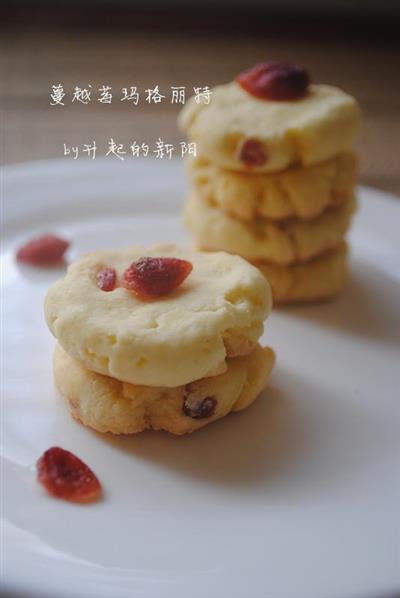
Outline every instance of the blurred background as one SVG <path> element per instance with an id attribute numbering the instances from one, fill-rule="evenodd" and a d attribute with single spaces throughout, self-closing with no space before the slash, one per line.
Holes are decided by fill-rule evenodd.
<path id="1" fill-rule="evenodd" d="M 79 2 L 9 2 L 2 8 L 1 33 L 1 76 L 2 132 L 1 161 L 6 164 L 42 159 L 63 157 L 64 145 L 77 146 L 94 141 L 103 147 L 111 136 L 117 143 L 130 144 L 135 140 L 152 144 L 160 137 L 168 143 L 178 144 L 182 137 L 175 124 L 180 107 L 167 99 L 159 104 L 148 104 L 142 99 L 138 106 L 120 100 L 122 87 L 137 86 L 139 91 L 158 85 L 161 92 L 169 91 L 171 86 L 210 86 L 230 80 L 239 72 L 254 63 L 271 59 L 299 63 L 308 67 L 314 81 L 338 85 L 358 98 L 364 112 L 365 119 L 359 143 L 361 182 L 400 195 L 400 2 L 393 0 L 246 0 L 158 1 L 125 2 L 113 1 L 83 0 Z M 74 87 L 96 90 L 105 84 L 111 86 L 116 98 L 110 105 L 94 100 L 88 105 L 71 102 Z M 62 85 L 67 95 L 64 106 L 50 106 L 51 85 Z"/>

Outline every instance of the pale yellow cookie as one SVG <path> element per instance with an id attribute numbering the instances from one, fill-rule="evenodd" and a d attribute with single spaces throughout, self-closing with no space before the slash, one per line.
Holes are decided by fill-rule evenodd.
<path id="1" fill-rule="evenodd" d="M 184 216 L 186 225 L 193 235 L 196 248 L 201 250 L 212 251 L 224 250 L 233 254 L 238 254 L 252 261 L 263 260 L 282 265 L 286 265 L 309 260 L 340 244 L 349 226 L 352 214 L 355 208 L 355 199 L 346 202 L 337 208 L 327 210 L 315 219 L 309 220 L 300 220 L 294 219 L 278 222 L 260 218 L 252 221 L 244 221 L 231 217 L 221 210 L 211 206 L 197 197 L 192 193 L 187 201 Z"/>
<path id="2" fill-rule="evenodd" d="M 192 432 L 224 416 L 231 411 L 238 411 L 250 405 L 265 387 L 274 362 L 274 352 L 268 348 L 261 348 L 258 344 L 251 353 L 245 356 L 228 359 L 226 371 L 220 375 L 195 381 L 189 384 L 175 388 L 137 386 L 89 371 L 57 345 L 54 356 L 54 371 L 56 386 L 69 405 L 72 415 L 84 424 L 100 432 L 111 432 L 115 434 L 128 434 L 140 432 L 146 429 L 165 430 L 179 435 Z"/>
<path id="3" fill-rule="evenodd" d="M 292 101 L 276 101 L 259 99 L 246 92 L 236 81 L 213 88 L 210 104 L 196 103 L 192 97 L 180 113 L 179 122 L 181 128 L 192 142 L 197 143 L 197 153 L 224 168 L 249 172 L 274 172 L 283 170 L 293 165 L 310 165 L 325 161 L 349 150 L 353 147 L 360 121 L 360 110 L 355 99 L 338 88 L 325 85 L 311 85 L 309 92 L 305 97 Z M 267 159 L 262 165 L 250 168 L 243 163 L 241 156 L 243 145 L 249 139 L 258 140 Z"/>
<path id="4" fill-rule="evenodd" d="M 306 263 L 289 266 L 279 266 L 271 263 L 261 262 L 255 263 L 268 280 L 272 289 L 275 304 L 303 302 L 326 299 L 336 296 L 342 289 L 346 281 L 348 272 L 346 246 L 344 242 L 339 248 L 331 252 Z"/>
<path id="5" fill-rule="evenodd" d="M 250 174 L 231 171 L 220 167 L 203 157 L 192 158 L 186 161 L 189 178 L 197 194 L 205 200 L 226 212 L 241 219 L 248 220 L 261 217 L 276 220 L 292 218 L 309 219 L 320 215 L 326 208 L 337 206 L 346 201 L 352 196 L 356 179 L 356 159 L 353 153 L 345 153 L 324 162 L 306 167 L 294 167 L 278 173 L 264 174 Z"/>
<path id="6" fill-rule="evenodd" d="M 167 245 L 146 249 L 134 247 L 118 251 L 102 251 L 91 253 L 70 266 L 65 277 L 50 287 L 45 302 L 45 317 L 50 330 L 67 352 L 89 369 L 134 384 L 175 387 L 209 376 L 218 374 L 226 370 L 226 357 L 244 354 L 252 350 L 263 331 L 263 321 L 271 310 L 271 292 L 268 284 L 258 269 L 239 257 L 224 253 L 206 254 Z M 134 293 L 123 288 L 120 283 L 123 272 L 134 261 L 143 256 L 175 257 L 191 261 L 194 269 L 181 286 L 168 295 L 148 301 L 139 300 Z M 111 293 L 100 290 L 96 283 L 96 274 L 104 267 L 116 268 L 118 285 Z"/>

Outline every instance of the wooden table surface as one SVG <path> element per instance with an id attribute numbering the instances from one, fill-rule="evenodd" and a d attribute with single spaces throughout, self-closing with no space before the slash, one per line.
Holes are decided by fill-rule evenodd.
<path id="1" fill-rule="evenodd" d="M 143 99 L 137 107 L 119 101 L 121 87 L 136 85 L 142 90 L 159 85 L 160 90 L 170 90 L 170 86 L 210 86 L 229 80 L 240 70 L 258 61 L 273 58 L 307 65 L 315 81 L 338 85 L 358 98 L 364 113 L 364 121 L 358 145 L 361 182 L 400 195 L 400 93 L 399 76 L 400 56 L 398 43 L 383 38 L 371 39 L 367 35 L 354 38 L 348 33 L 310 35 L 310 31 L 288 35 L 234 34 L 226 30 L 221 36 L 214 31 L 186 30 L 156 31 L 124 28 L 78 29 L 49 28 L 34 29 L 4 28 L 1 37 L 2 83 L 1 90 L 3 141 L 2 161 L 7 164 L 63 156 L 63 144 L 78 146 L 96 139 L 97 146 L 106 146 L 109 138 L 128 145 L 135 139 L 152 144 L 159 137 L 176 145 L 182 138 L 175 123 L 179 107 L 167 101 L 157 105 L 148 105 Z M 93 100 L 88 106 L 70 102 L 74 86 L 85 87 L 90 84 L 94 90 L 104 85 L 112 86 L 116 99 L 108 106 Z M 65 98 L 65 107 L 50 106 L 50 87 L 61 82 L 69 96 Z"/>

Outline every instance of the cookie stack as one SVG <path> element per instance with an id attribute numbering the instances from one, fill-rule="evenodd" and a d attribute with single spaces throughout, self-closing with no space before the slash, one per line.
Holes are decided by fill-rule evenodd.
<path id="1" fill-rule="evenodd" d="M 123 251 L 96 252 L 87 255 L 69 267 L 66 276 L 51 287 L 46 295 L 45 312 L 47 324 L 58 342 L 54 357 L 54 370 L 56 385 L 68 404 L 72 415 L 84 424 L 98 431 L 119 434 L 135 433 L 147 429 L 163 429 L 178 435 L 191 432 L 233 411 L 244 409 L 253 402 L 266 385 L 274 360 L 274 352 L 257 344 L 272 302 L 269 285 L 257 269 L 238 256 L 221 253 L 201 253 L 184 251 L 174 246 L 158 246 L 149 250 L 133 247 Z"/>
<path id="2" fill-rule="evenodd" d="M 197 104 L 193 97 L 181 112 L 179 124 L 190 140 L 197 144 L 197 156 L 187 161 L 190 189 L 185 211 L 185 221 L 193 236 L 196 248 L 207 251 L 222 250 L 240 255 L 256 265 L 270 281 L 275 302 L 279 303 L 323 299 L 336 295 L 344 285 L 347 269 L 345 235 L 355 208 L 356 159 L 353 148 L 360 121 L 360 110 L 355 99 L 335 87 L 310 84 L 307 72 L 301 67 L 266 62 L 238 76 L 234 82 L 214 88 L 210 104 Z"/>

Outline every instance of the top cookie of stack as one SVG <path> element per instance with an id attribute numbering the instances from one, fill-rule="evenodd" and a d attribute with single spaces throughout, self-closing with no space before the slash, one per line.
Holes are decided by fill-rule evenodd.
<path id="1" fill-rule="evenodd" d="M 221 167 L 244 172 L 250 171 L 268 173 L 280 171 L 294 165 L 308 166 L 322 162 L 346 152 L 353 146 L 360 120 L 360 111 L 356 100 L 341 90 L 332 86 L 309 84 L 306 72 L 299 67 L 267 64 L 259 65 L 237 77 L 236 81 L 215 87 L 210 104 L 198 104 L 193 97 L 180 114 L 180 125 L 190 139 L 196 143 L 200 154 Z M 274 91 L 273 84 L 281 87 Z M 290 89 L 292 79 L 294 90 Z"/>
<path id="2" fill-rule="evenodd" d="M 208 250 L 222 249 L 239 254 L 260 266 L 263 273 L 274 272 L 271 280 L 275 301 L 305 300 L 334 295 L 343 284 L 345 272 L 345 253 L 343 240 L 354 208 L 354 189 L 356 177 L 356 160 L 352 150 L 360 122 L 360 111 L 356 100 L 341 90 L 332 86 L 311 84 L 307 72 L 301 67 L 267 63 L 257 66 L 238 76 L 234 82 L 214 88 L 210 104 L 198 104 L 193 97 L 180 114 L 180 125 L 191 141 L 196 142 L 198 155 L 187 163 L 192 188 L 186 210 L 186 222 L 193 234 L 198 248 Z"/>

